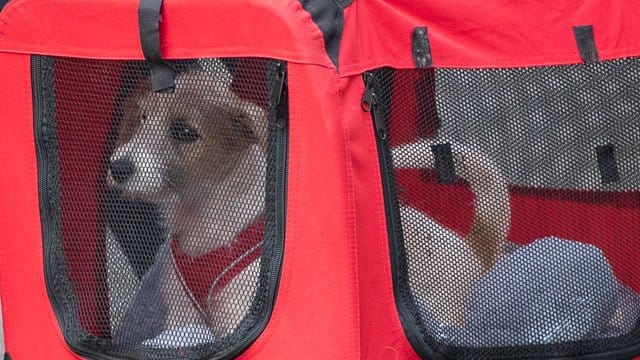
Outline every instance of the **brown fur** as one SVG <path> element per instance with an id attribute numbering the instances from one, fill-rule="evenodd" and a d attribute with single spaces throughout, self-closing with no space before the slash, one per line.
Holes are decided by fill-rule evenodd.
<path id="1" fill-rule="evenodd" d="M 470 294 L 477 281 L 501 258 L 509 229 L 510 217 L 510 207 L 507 183 L 496 164 L 486 155 L 476 149 L 469 148 L 453 142 L 451 146 L 456 173 L 468 182 L 475 195 L 475 214 L 469 235 L 463 237 L 440 224 L 423 212 L 404 204 L 400 205 L 401 219 L 405 238 L 414 240 L 405 243 L 407 258 L 409 283 L 415 293 L 441 323 L 464 326 L 466 310 Z M 403 145 L 392 149 L 395 168 L 433 168 L 435 160 L 430 147 L 438 142 L 431 140 L 422 140 L 418 142 Z"/>
<path id="2" fill-rule="evenodd" d="M 193 128 L 201 135 L 201 140 L 185 144 L 172 139 L 174 149 L 172 161 L 169 165 L 171 180 L 178 190 L 185 181 L 184 176 L 197 177 L 214 175 L 224 179 L 238 159 L 249 146 L 262 140 L 258 138 L 259 124 L 254 123 L 241 106 L 247 103 L 229 91 L 207 91 L 199 82 L 205 82 L 202 72 L 194 71 L 181 75 L 177 90 L 172 93 L 155 93 L 151 91 L 148 81 L 142 81 L 125 103 L 123 119 L 120 124 L 118 141 L 116 146 L 119 147 L 128 142 L 139 128 L 143 118 L 154 112 L 162 112 L 161 116 L 173 121 L 181 121 Z M 215 163 L 215 171 L 210 170 Z M 216 95 L 221 96 L 215 100 Z"/>

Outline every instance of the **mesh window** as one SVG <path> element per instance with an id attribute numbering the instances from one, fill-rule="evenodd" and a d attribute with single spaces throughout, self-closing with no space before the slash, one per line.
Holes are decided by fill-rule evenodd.
<path id="1" fill-rule="evenodd" d="M 397 304 L 407 335 L 424 356 L 443 354 L 459 359 L 554 358 L 594 354 L 629 357 L 639 352 L 640 278 L 637 268 L 640 251 L 640 101 L 640 62 L 631 59 L 584 65 L 515 69 L 454 69 L 402 70 L 382 69 L 365 75 L 365 105 L 370 105 L 378 139 L 392 253 Z"/>
<path id="2" fill-rule="evenodd" d="M 262 59 L 201 59 L 171 63 L 176 72 L 175 91 L 168 93 L 151 92 L 149 69 L 145 63 L 33 57 L 35 135 L 38 153 L 47 289 L 66 340 L 78 353 L 97 358 L 163 359 L 229 357 L 241 352 L 260 334 L 271 314 L 282 255 L 286 150 L 287 101 L 284 64 Z"/>

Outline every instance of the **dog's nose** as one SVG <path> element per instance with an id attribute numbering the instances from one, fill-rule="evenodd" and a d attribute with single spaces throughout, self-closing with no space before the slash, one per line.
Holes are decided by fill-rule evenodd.
<path id="1" fill-rule="evenodd" d="M 110 165 L 110 169 L 111 175 L 113 179 L 116 183 L 121 183 L 125 181 L 134 173 L 135 169 L 133 164 L 130 160 L 126 159 L 118 159 L 120 160 L 113 161 Z"/>

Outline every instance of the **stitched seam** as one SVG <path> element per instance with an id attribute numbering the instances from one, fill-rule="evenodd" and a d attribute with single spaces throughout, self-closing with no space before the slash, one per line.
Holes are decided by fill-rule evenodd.
<path id="1" fill-rule="evenodd" d="M 337 75 L 336 84 L 339 98 L 338 103 L 338 114 L 343 132 L 343 147 L 345 163 L 346 190 L 348 209 L 345 221 L 349 234 L 349 240 L 351 244 L 351 258 L 353 262 L 353 268 L 355 272 L 351 278 L 352 288 L 352 292 L 355 297 L 354 306 L 356 321 L 356 327 L 353 338 L 355 343 L 352 347 L 358 351 L 358 359 L 362 356 L 360 305 L 359 297 L 360 293 L 359 278 L 359 267 L 357 235 L 357 214 L 355 200 L 355 187 L 353 179 L 352 153 L 349 151 L 351 142 L 349 127 L 345 123 L 346 119 L 343 115 L 344 88 L 341 85 L 340 77 Z"/>

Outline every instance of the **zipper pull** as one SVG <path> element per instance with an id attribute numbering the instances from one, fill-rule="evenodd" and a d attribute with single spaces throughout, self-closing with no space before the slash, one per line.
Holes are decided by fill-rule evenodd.
<path id="1" fill-rule="evenodd" d="M 374 104 L 376 100 L 373 88 L 373 74 L 367 71 L 364 75 L 365 91 L 362 98 L 361 102 L 361 106 L 364 111 L 369 112 L 371 111 Z"/>
<path id="2" fill-rule="evenodd" d="M 276 77 L 274 80 L 274 84 L 271 97 L 270 95 L 269 105 L 271 108 L 275 108 L 280 104 L 285 87 L 286 77 L 286 72 L 285 68 L 282 63 L 277 63 Z"/>
<path id="3" fill-rule="evenodd" d="M 382 117 L 379 111 L 379 106 L 377 96 L 375 92 L 375 79 L 373 73 L 369 72 L 364 73 L 365 90 L 361 102 L 361 107 L 365 112 L 370 112 L 374 123 L 376 135 L 382 140 L 386 140 L 387 136 L 387 131 Z"/>
<path id="4" fill-rule="evenodd" d="M 283 129 L 287 126 L 288 118 L 288 110 L 287 87 L 286 88 L 287 77 L 286 68 L 283 63 L 276 63 L 275 76 L 273 80 L 273 85 L 269 99 L 269 107 L 275 111 L 275 124 L 278 129 Z"/>

